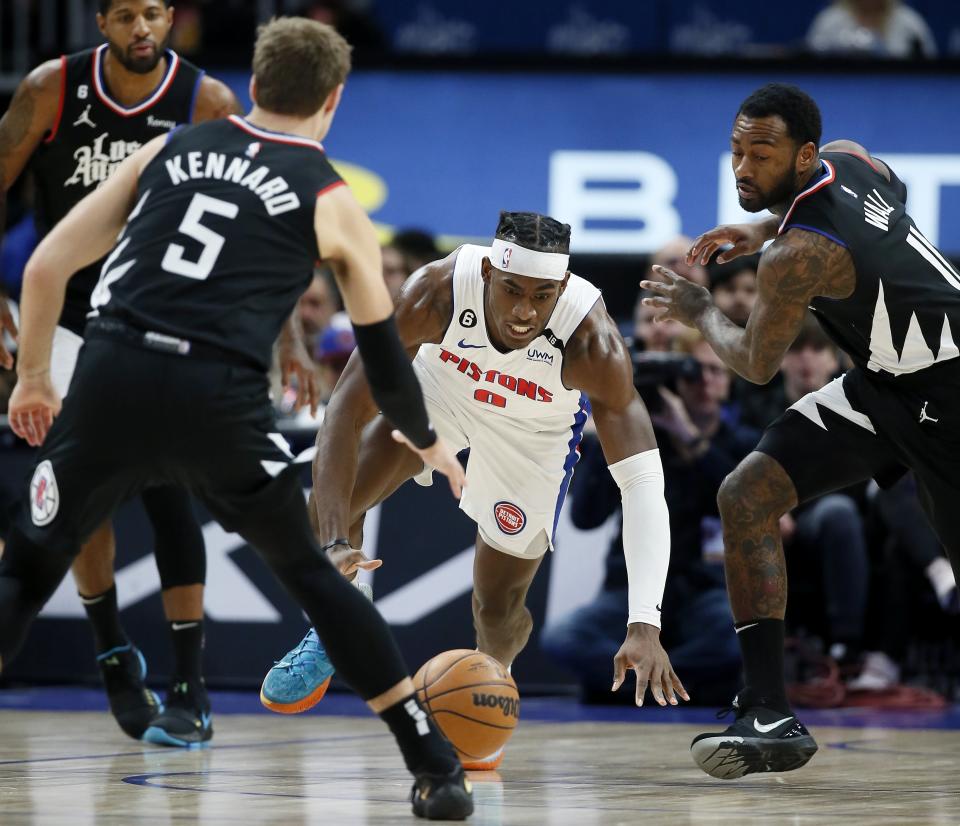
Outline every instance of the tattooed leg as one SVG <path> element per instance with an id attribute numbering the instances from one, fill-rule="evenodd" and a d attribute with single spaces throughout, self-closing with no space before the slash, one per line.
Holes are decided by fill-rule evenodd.
<path id="1" fill-rule="evenodd" d="M 794 485 L 780 464 L 766 454 L 753 452 L 726 478 L 717 496 L 723 529 L 727 586 L 734 618 L 739 623 L 762 618 L 784 619 L 787 599 L 787 577 L 779 524 L 780 517 L 796 506 L 797 498 Z"/>

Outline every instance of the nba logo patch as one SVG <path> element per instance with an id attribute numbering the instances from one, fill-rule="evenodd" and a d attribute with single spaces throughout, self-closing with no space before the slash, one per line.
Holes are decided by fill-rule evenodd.
<path id="1" fill-rule="evenodd" d="M 31 518 L 34 524 L 39 527 L 47 526 L 56 517 L 59 507 L 59 495 L 58 486 L 50 460 L 45 460 L 37 466 L 30 483 Z"/>
<path id="2" fill-rule="evenodd" d="M 251 142 L 248 146 L 245 152 L 245 155 L 250 158 L 255 158 L 258 153 L 260 152 L 261 146 L 260 142 Z"/>
<path id="3" fill-rule="evenodd" d="M 499 529 L 504 533 L 510 535 L 518 534 L 524 528 L 526 521 L 525 513 L 517 506 L 507 501 L 500 501 L 494 505 L 494 515 Z"/>
<path id="4" fill-rule="evenodd" d="M 508 247 L 504 250 L 502 257 L 502 268 L 506 270 L 509 266 L 509 263 L 512 256 L 512 248 Z"/>

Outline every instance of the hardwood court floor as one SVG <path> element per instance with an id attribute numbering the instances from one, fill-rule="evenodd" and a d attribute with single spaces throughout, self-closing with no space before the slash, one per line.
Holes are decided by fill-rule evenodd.
<path id="1" fill-rule="evenodd" d="M 0 825 L 74 826 L 281 823 L 285 826 L 414 823 L 407 801 L 410 782 L 385 728 L 373 717 L 311 714 L 291 718 L 262 714 L 216 714 L 214 747 L 191 752 L 142 746 L 124 737 L 104 713 L 0 710 Z M 740 781 L 717 781 L 699 772 L 688 754 L 689 739 L 709 725 L 649 722 L 671 713 L 644 710 L 641 723 L 582 720 L 580 712 L 541 715 L 570 721 L 522 720 L 499 773 L 489 778 L 474 773 L 476 810 L 471 823 L 486 826 L 613 826 L 617 824 L 805 824 L 809 823 L 960 824 L 960 732 L 954 730 L 812 726 L 822 750 L 804 770 L 778 776 L 757 774 Z M 611 716 L 632 715 L 624 708 Z"/>

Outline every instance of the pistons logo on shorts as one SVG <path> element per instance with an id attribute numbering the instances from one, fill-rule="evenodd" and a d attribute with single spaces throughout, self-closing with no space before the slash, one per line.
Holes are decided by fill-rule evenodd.
<path id="1" fill-rule="evenodd" d="M 525 527 L 526 521 L 526 517 L 523 511 L 519 507 L 512 503 L 505 501 L 500 501 L 494 505 L 494 515 L 499 529 L 504 533 L 510 535 L 518 534 Z"/>

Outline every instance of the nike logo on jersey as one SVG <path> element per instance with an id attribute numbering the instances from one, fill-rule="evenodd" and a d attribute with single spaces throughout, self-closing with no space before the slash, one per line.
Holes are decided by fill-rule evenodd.
<path id="1" fill-rule="evenodd" d="M 191 628 L 197 627 L 200 624 L 197 622 L 192 622 L 182 623 L 173 622 L 171 625 L 172 630 L 175 631 L 185 630 Z"/>
<path id="2" fill-rule="evenodd" d="M 793 719 L 792 715 L 768 724 L 760 724 L 758 720 L 754 719 L 753 725 L 757 732 L 765 734 L 770 732 L 779 726 Z"/>
<path id="3" fill-rule="evenodd" d="M 486 348 L 486 345 L 481 345 L 469 344 L 465 342 L 465 339 L 461 339 L 458 343 L 458 347 L 464 348 L 479 349 Z"/>
<path id="4" fill-rule="evenodd" d="M 855 198 L 859 198 L 858 194 L 849 188 L 842 184 L 841 185 L 841 190 L 847 194 Z"/>

